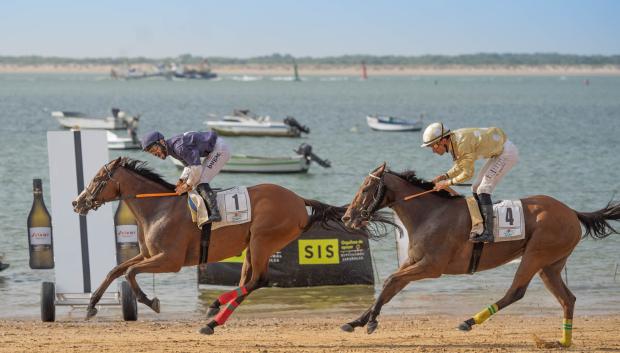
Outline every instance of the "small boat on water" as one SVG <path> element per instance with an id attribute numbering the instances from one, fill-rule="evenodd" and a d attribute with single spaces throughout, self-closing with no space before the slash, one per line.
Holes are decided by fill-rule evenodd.
<path id="1" fill-rule="evenodd" d="M 3 263 L 4 257 L 3 259 L 3 255 L 0 254 L 0 272 L 10 267 L 11 266 L 7 263 Z"/>
<path id="2" fill-rule="evenodd" d="M 222 172 L 231 173 L 266 173 L 275 174 L 298 173 L 306 173 L 310 167 L 311 162 L 315 162 L 321 166 L 327 168 L 331 167 L 329 160 L 323 160 L 314 154 L 310 145 L 303 143 L 294 151 L 298 154 L 291 156 L 282 156 L 274 157 L 245 155 L 241 154 L 233 154 L 222 170 Z M 172 162 L 179 168 L 184 168 L 183 163 L 171 157 Z"/>
<path id="3" fill-rule="evenodd" d="M 228 136 L 263 136 L 286 137 L 298 137 L 303 133 L 310 133 L 310 128 L 300 125 L 295 118 L 289 116 L 282 121 L 272 121 L 269 116 L 259 116 L 248 110 L 234 110 L 232 115 L 223 116 L 221 120 L 213 121 L 210 120 L 205 122 L 207 126 L 221 135 Z"/>
<path id="4" fill-rule="evenodd" d="M 423 126 L 423 121 L 422 116 L 417 120 L 411 120 L 399 118 L 391 116 L 370 115 L 366 117 L 368 126 L 372 129 L 378 131 L 420 131 Z"/>
<path id="5" fill-rule="evenodd" d="M 112 116 L 104 117 L 102 118 L 90 116 L 86 114 L 78 112 L 60 111 L 55 111 L 51 113 L 52 117 L 56 118 L 59 123 L 64 127 L 69 128 L 92 129 L 104 129 L 111 130 L 126 129 L 130 126 L 137 126 L 137 122 L 139 121 L 139 115 L 135 116 L 130 116 L 116 108 L 112 108 Z"/>
<path id="6" fill-rule="evenodd" d="M 135 137 L 122 137 L 110 131 L 107 131 L 107 137 L 108 149 L 118 150 L 139 149 L 141 148 L 140 141 Z"/>

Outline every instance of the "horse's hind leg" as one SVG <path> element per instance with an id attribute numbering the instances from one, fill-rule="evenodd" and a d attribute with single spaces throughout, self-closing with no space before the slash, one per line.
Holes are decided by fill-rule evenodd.
<path id="1" fill-rule="evenodd" d="M 242 268 L 240 281 L 238 287 L 228 292 L 221 294 L 210 306 L 207 314 L 207 318 L 212 317 L 219 313 L 221 305 L 227 304 L 232 300 L 238 297 L 243 296 L 248 294 L 248 290 L 245 284 L 250 280 L 252 272 L 251 259 L 251 253 L 248 249 Z"/>
<path id="2" fill-rule="evenodd" d="M 153 310 L 158 313 L 160 312 L 160 307 L 158 298 L 149 299 L 139 286 L 135 278 L 138 273 L 158 273 L 177 272 L 181 269 L 182 264 L 163 253 L 159 253 L 151 257 L 129 267 L 125 274 L 127 279 L 131 286 L 138 302 L 145 304 Z"/>
<path id="3" fill-rule="evenodd" d="M 232 291 L 224 294 L 218 299 L 224 307 L 208 324 L 199 330 L 200 333 L 209 335 L 214 333 L 214 328 L 224 324 L 234 311 L 251 292 L 266 285 L 268 281 L 266 276 L 268 267 L 270 253 L 264 249 L 255 249 L 253 252 L 249 246 L 246 256 L 252 256 L 248 261 L 249 267 L 244 266 L 251 274 L 251 278 L 247 284 L 243 285 Z M 242 277 L 242 283 L 244 278 Z"/>
<path id="4" fill-rule="evenodd" d="M 105 291 L 114 280 L 122 275 L 126 270 L 130 266 L 139 262 L 143 260 L 143 256 L 140 254 L 118 265 L 111 270 L 106 277 L 102 283 L 97 289 L 91 296 L 89 304 L 87 308 L 87 314 L 86 318 L 87 320 L 96 315 L 97 311 L 95 306 L 99 301 Z"/>
<path id="5" fill-rule="evenodd" d="M 566 262 L 567 258 L 565 258 L 557 262 L 542 269 L 539 274 L 548 290 L 554 295 L 561 305 L 564 311 L 563 328 L 563 334 L 562 339 L 556 343 L 563 347 L 569 347 L 572 342 L 572 323 L 574 307 L 576 298 L 567 287 L 561 276 L 561 271 Z"/>
<path id="6" fill-rule="evenodd" d="M 498 311 L 519 300 L 523 297 L 532 278 L 545 264 L 541 262 L 540 258 L 545 256 L 539 251 L 526 251 L 523 256 L 514 278 L 511 286 L 506 293 L 500 300 L 484 309 L 469 319 L 461 323 L 457 328 L 463 331 L 467 331 L 471 330 L 472 326 L 476 324 L 481 324 Z"/>

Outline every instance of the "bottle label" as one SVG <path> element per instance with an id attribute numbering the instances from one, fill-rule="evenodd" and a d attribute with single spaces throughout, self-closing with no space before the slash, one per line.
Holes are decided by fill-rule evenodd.
<path id="1" fill-rule="evenodd" d="M 33 227 L 29 228 L 30 244 L 33 245 L 52 245 L 51 227 Z"/>
<path id="2" fill-rule="evenodd" d="M 116 225 L 116 235 L 118 243 L 138 243 L 138 229 L 137 225 Z"/>

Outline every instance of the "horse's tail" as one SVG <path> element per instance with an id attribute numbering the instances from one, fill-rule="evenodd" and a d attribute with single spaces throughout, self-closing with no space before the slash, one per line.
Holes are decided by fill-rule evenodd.
<path id="1" fill-rule="evenodd" d="M 356 234 L 364 236 L 370 239 L 380 239 L 384 237 L 389 233 L 387 229 L 386 224 L 392 225 L 397 227 L 389 217 L 385 214 L 377 212 L 373 215 L 372 225 L 364 227 L 360 229 L 353 229 L 345 226 L 341 219 L 346 212 L 348 205 L 340 207 L 326 204 L 316 200 L 304 199 L 305 205 L 311 207 L 312 211 L 304 230 L 308 230 L 312 225 L 318 222 L 325 229 L 330 229 L 339 231 L 343 231 L 350 234 Z"/>
<path id="2" fill-rule="evenodd" d="M 608 220 L 616 221 L 620 220 L 620 202 L 615 202 L 610 201 L 605 208 L 599 210 L 594 212 L 575 212 L 579 220 L 584 226 L 586 231 L 583 238 L 589 236 L 594 239 L 602 239 L 614 233 L 619 234 L 608 222 Z"/>

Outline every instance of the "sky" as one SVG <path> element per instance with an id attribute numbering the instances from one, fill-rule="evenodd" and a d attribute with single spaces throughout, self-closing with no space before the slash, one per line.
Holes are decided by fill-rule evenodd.
<path id="1" fill-rule="evenodd" d="M 482 53 L 552 53 L 591 55 L 620 55 L 620 1 L 612 0 L 380 0 L 224 0 L 218 1 L 108 0 L 104 1 L 72 0 L 1 0 L 0 5 L 0 56 L 37 55 L 81 58 L 92 57 L 132 57 L 143 56 L 153 58 L 174 57 L 184 54 L 246 58 L 276 53 L 317 57 L 353 54 L 382 55 L 452 55 Z"/>

